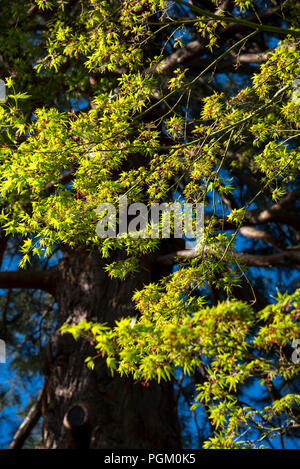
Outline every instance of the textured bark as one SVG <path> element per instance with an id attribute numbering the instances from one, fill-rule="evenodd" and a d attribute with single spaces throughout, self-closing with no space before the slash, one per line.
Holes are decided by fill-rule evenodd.
<path id="1" fill-rule="evenodd" d="M 144 388 L 141 383 L 135 383 L 130 379 L 111 376 L 103 359 L 99 358 L 96 362 L 94 370 L 89 370 L 83 360 L 87 356 L 95 353 L 87 342 L 81 340 L 76 343 L 69 334 L 61 336 L 58 332 L 52 342 L 51 352 L 47 365 L 46 380 L 47 384 L 42 413 L 43 417 L 42 430 L 44 448 L 91 448 L 180 448 L 179 428 L 171 383 L 153 384 Z M 58 266 L 59 274 L 56 295 L 59 308 L 58 328 L 65 322 L 77 322 L 84 319 L 113 324 L 114 320 L 126 315 L 134 313 L 131 297 L 134 290 L 153 279 L 151 260 L 146 260 L 141 271 L 136 277 L 125 281 L 111 280 L 104 271 L 100 261 L 96 255 L 90 256 L 82 251 L 74 253 L 65 254 Z M 87 415 L 84 426 L 71 429 L 67 423 L 70 409 L 74 409 L 75 421 L 83 408 Z"/>

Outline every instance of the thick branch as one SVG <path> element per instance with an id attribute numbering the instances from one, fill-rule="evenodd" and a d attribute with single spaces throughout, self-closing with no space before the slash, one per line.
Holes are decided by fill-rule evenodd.
<path id="1" fill-rule="evenodd" d="M 268 255 L 250 254 L 233 252 L 233 257 L 237 258 L 241 263 L 248 266 L 263 267 L 283 266 L 290 265 L 294 265 L 300 268 L 300 251 L 281 251 L 280 253 L 276 253 Z"/>
<path id="2" fill-rule="evenodd" d="M 296 189 L 291 191 L 277 203 L 271 206 L 270 208 L 262 210 L 256 209 L 246 211 L 244 219 L 244 223 L 248 225 L 261 225 L 270 222 L 278 222 L 292 226 L 300 231 L 300 217 L 298 213 L 294 211 L 287 211 L 286 209 L 299 199 L 300 195 L 300 189 Z M 222 199 L 226 204 L 229 210 L 238 209 L 240 208 L 231 193 L 226 195 L 222 195 Z M 227 217 L 215 217 L 219 219 L 221 224 L 227 225 L 226 229 L 230 229 L 230 222 L 228 222 Z"/>
<path id="3" fill-rule="evenodd" d="M 42 401 L 44 396 L 45 390 L 45 384 L 44 384 L 35 402 L 31 408 L 28 414 L 22 423 L 19 427 L 12 440 L 9 446 L 9 449 L 21 449 L 24 443 L 30 434 L 33 429 L 37 424 L 41 415 Z"/>
<path id="4" fill-rule="evenodd" d="M 54 294 L 55 290 L 56 280 L 56 269 L 55 267 L 46 271 L 16 271 L 0 272 L 0 288 L 3 289 L 17 288 L 34 289 L 39 289 L 51 294 Z"/>
<path id="5" fill-rule="evenodd" d="M 70 183 L 73 179 L 74 178 L 75 170 L 74 169 L 70 169 L 60 176 L 57 181 L 52 181 L 48 183 L 43 187 L 42 192 L 44 192 L 51 193 L 55 191 L 55 186 L 58 184 L 66 184 Z"/>
<path id="6" fill-rule="evenodd" d="M 300 251 L 287 250 L 277 253 L 268 255 L 250 254 L 239 252 L 228 252 L 226 256 L 233 260 L 236 259 L 241 263 L 248 266 L 263 267 L 270 267 L 284 265 L 294 265 L 300 268 Z M 165 265 L 171 265 L 176 263 L 181 258 L 185 259 L 198 257 L 200 253 L 192 249 L 175 252 L 158 257 L 156 262 Z M 208 247 L 204 251 L 214 254 Z"/>
<path id="7" fill-rule="evenodd" d="M 205 52 L 205 44 L 198 40 L 191 41 L 183 47 L 177 50 L 171 54 L 161 62 L 158 68 L 159 72 L 163 73 L 167 73 L 171 69 L 175 67 L 179 64 L 182 64 L 196 57 L 201 53 Z"/>
<path id="8" fill-rule="evenodd" d="M 261 230 L 254 227 L 245 225 L 241 227 L 239 231 L 243 236 L 251 238 L 260 240 L 266 243 L 266 244 L 270 244 L 280 250 L 283 246 L 282 242 L 278 240 L 272 235 L 265 230 Z M 227 206 L 230 211 L 234 209 L 238 209 L 239 207 L 235 199 L 232 194 L 220 196 Z"/>
<path id="9" fill-rule="evenodd" d="M 166 74 L 172 69 L 181 64 L 193 61 L 192 64 L 198 68 L 203 69 L 207 67 L 212 61 L 211 57 L 194 61 L 201 55 L 207 53 L 207 49 L 202 41 L 198 40 L 193 40 L 164 59 L 160 64 L 158 68 L 159 72 Z M 232 57 L 217 65 L 217 71 L 223 71 L 233 66 L 235 67 L 241 64 L 261 63 L 266 61 L 269 55 L 268 53 L 246 53 L 241 55 L 232 54 Z"/>
<path id="10" fill-rule="evenodd" d="M 262 241 L 267 244 L 269 244 L 275 247 L 280 250 L 284 247 L 281 241 L 277 239 L 267 231 L 258 229 L 254 227 L 248 226 L 242 226 L 239 231 L 242 235 L 253 239 L 257 239 Z"/>
<path id="11" fill-rule="evenodd" d="M 291 191 L 285 196 L 278 201 L 279 202 L 275 204 L 268 210 L 272 213 L 275 213 L 289 206 L 300 198 L 300 189 L 296 189 Z"/>
<path id="12" fill-rule="evenodd" d="M 262 211 L 254 210 L 246 212 L 245 217 L 247 223 L 255 225 L 258 225 L 273 221 L 278 222 L 292 226 L 298 230 L 300 230 L 300 217 L 297 213 L 293 212 L 289 212 L 283 209 L 275 209 L 271 208 Z"/>

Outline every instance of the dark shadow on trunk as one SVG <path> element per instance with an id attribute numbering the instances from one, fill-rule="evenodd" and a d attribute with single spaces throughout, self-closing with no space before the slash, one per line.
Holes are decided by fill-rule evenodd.
<path id="1" fill-rule="evenodd" d="M 81 340 L 76 343 L 69 334 L 61 336 L 58 332 L 51 343 L 51 357 L 46 378 L 46 390 L 42 413 L 43 417 L 42 430 L 44 448 L 72 448 L 76 449 L 93 448 L 149 448 L 180 448 L 181 442 L 176 407 L 174 401 L 172 383 L 152 384 L 145 388 L 140 382 L 134 383 L 132 379 L 121 378 L 117 375 L 112 377 L 103 359 L 99 358 L 96 362 L 94 370 L 89 370 L 83 360 L 88 356 L 95 353 L 87 342 Z M 124 281 L 110 279 L 103 269 L 103 261 L 95 254 L 90 255 L 82 251 L 65 253 L 59 264 L 59 279 L 56 296 L 59 308 L 58 328 L 65 322 L 78 322 L 83 319 L 107 323 L 111 325 L 120 317 L 136 313 L 131 298 L 133 291 L 154 280 L 151 256 L 143 261 L 142 269 L 136 276 Z"/>

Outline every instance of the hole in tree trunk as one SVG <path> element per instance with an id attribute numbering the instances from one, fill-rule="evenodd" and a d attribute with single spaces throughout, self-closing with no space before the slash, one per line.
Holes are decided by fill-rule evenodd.
<path id="1" fill-rule="evenodd" d="M 69 430 L 73 443 L 74 449 L 88 449 L 90 444 L 90 432 L 88 424 L 88 414 L 87 410 L 85 406 L 81 404 L 76 404 L 71 407 L 66 413 L 64 419 L 64 426 Z"/>

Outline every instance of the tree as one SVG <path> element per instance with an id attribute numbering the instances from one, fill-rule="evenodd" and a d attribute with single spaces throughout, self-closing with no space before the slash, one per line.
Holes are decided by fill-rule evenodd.
<path id="1" fill-rule="evenodd" d="M 7 320 L 24 290 L 42 290 L 51 339 L 43 349 L 44 387 L 10 445 L 20 448 L 42 415 L 42 448 L 178 448 L 182 445 L 173 386 L 187 397 L 194 413 L 204 410 L 203 426 L 198 433 L 199 445 L 209 448 L 259 447 L 277 435 L 283 448 L 299 435 L 299 362 L 296 348 L 299 337 L 299 290 L 292 280 L 300 263 L 298 198 L 299 194 L 299 101 L 297 86 L 300 77 L 298 3 L 248 1 L 196 2 L 152 0 L 132 1 L 2 1 L 1 66 L 9 97 L 0 107 L 1 130 L 1 261 L 17 248 L 21 254 L 19 269 L 0 272 L 0 287 L 9 291 L 4 297 L 3 330 L 14 341 L 19 323 Z M 159 203 L 172 204 L 176 199 L 190 204 L 205 203 L 204 231 L 193 249 L 184 249 L 184 239 L 151 237 L 151 226 L 146 225 L 146 236 L 134 237 L 129 234 L 100 238 L 96 228 L 103 220 L 99 205 L 110 203 L 118 209 L 120 198 L 149 207 Z M 258 275 L 250 267 L 271 269 L 271 280 L 279 285 L 280 269 L 290 274 L 291 284 L 272 299 L 264 274 Z M 247 390 L 258 383 L 267 393 L 247 395 Z M 245 244 L 245 238 L 254 240 L 250 247 Z M 178 370 L 188 377 L 178 380 Z M 48 330 L 42 331 L 44 341 Z"/>

